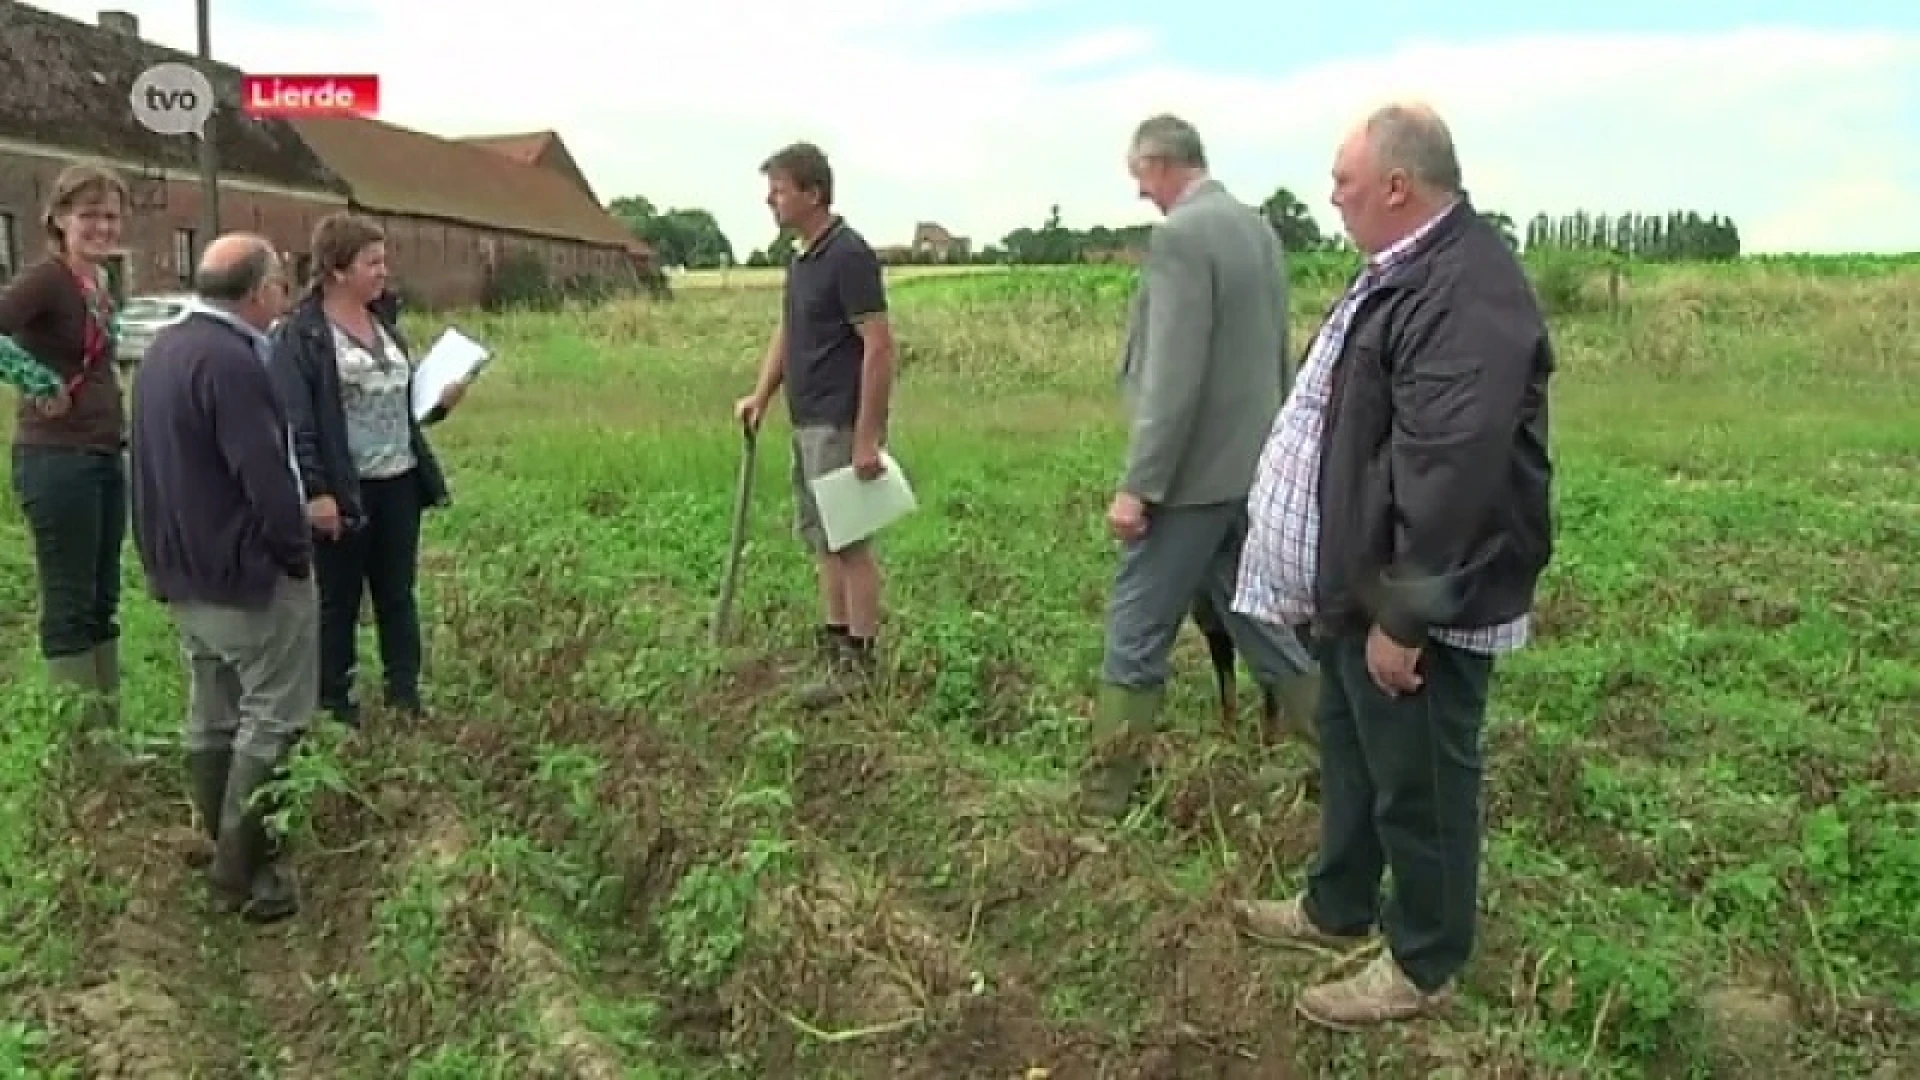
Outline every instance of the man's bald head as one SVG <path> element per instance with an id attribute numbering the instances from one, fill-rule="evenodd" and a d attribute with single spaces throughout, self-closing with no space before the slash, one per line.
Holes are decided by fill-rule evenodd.
<path id="1" fill-rule="evenodd" d="M 1460 193 L 1463 185 L 1461 169 L 1449 129 L 1435 110 L 1425 103 L 1405 102 L 1385 105 L 1370 114 L 1362 126 L 1364 136 L 1382 173 L 1402 170 L 1416 184 L 1436 195 L 1450 197 Z"/>
<path id="2" fill-rule="evenodd" d="M 194 278 L 195 291 L 208 302 L 230 307 L 241 303 L 256 292 L 278 269 L 278 255 L 271 242 L 256 233 L 224 234 L 213 240 L 202 253 Z"/>
<path id="3" fill-rule="evenodd" d="M 1354 127 L 1335 155 L 1333 204 L 1339 209 L 1345 229 L 1361 251 L 1371 254 L 1385 250 L 1464 196 L 1460 166 L 1449 130 L 1436 111 L 1426 104 L 1398 103 L 1380 106 Z"/>

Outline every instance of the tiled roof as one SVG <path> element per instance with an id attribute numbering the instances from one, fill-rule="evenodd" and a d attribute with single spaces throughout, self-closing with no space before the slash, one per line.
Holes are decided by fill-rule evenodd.
<path id="1" fill-rule="evenodd" d="M 459 141 L 482 147 L 526 164 L 538 164 L 540 157 L 558 136 L 552 131 L 541 132 L 463 137 Z"/>
<path id="2" fill-rule="evenodd" d="M 148 131 L 134 119 L 128 94 L 141 71 L 163 61 L 196 63 L 192 56 L 130 36 L 8 0 L 0 0 L 0 127 L 1 137 L 119 160 L 138 168 L 195 169 L 198 145 L 191 136 L 167 136 Z M 221 172 L 299 189 L 340 192 L 340 183 L 282 120 L 250 118 L 240 112 L 240 71 L 217 64 L 212 80 L 223 104 L 211 121 Z"/>
<path id="3" fill-rule="evenodd" d="M 290 123 L 327 166 L 347 181 L 355 203 L 371 211 L 424 216 L 557 238 L 626 247 L 633 238 L 617 219 L 561 174 L 467 142 L 445 139 L 372 119 L 352 117 L 298 118 Z"/>
<path id="4" fill-rule="evenodd" d="M 557 133 L 551 130 L 535 132 L 487 136 L 464 136 L 460 141 L 489 150 L 525 164 L 536 165 L 559 173 L 573 182 L 598 204 L 599 200 L 591 185 Z"/>

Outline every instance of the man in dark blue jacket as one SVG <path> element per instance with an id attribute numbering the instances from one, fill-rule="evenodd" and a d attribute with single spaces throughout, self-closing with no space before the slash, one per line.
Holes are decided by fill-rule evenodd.
<path id="1" fill-rule="evenodd" d="M 1360 973 L 1301 991 L 1295 1008 L 1314 1023 L 1341 1031 L 1428 1015 L 1446 1006 L 1475 946 L 1480 898 L 1484 724 L 1495 664 L 1529 643 L 1536 585 L 1554 553 L 1548 386 L 1556 363 L 1551 334 L 1515 253 L 1468 199 L 1451 132 L 1429 105 L 1393 104 L 1378 109 L 1352 131 L 1335 156 L 1333 201 L 1366 265 L 1323 323 L 1272 433 L 1250 496 L 1250 526 L 1234 608 L 1268 623 L 1310 626 L 1323 676 L 1318 712 L 1321 800 L 1320 850 L 1302 891 L 1285 900 L 1242 905 L 1238 917 L 1257 937 L 1351 949 L 1379 929 L 1385 946 Z"/>
<path id="2" fill-rule="evenodd" d="M 271 808 L 254 793 L 276 777 L 318 707 L 317 599 L 312 576 L 312 541 L 292 452 L 286 415 L 266 366 L 268 344 L 263 331 L 285 309 L 289 286 L 281 263 L 268 241 L 248 234 L 215 239 L 204 252 L 194 283 L 201 300 L 189 317 L 157 334 L 138 367 L 131 438 L 133 532 L 151 592 L 167 607 L 180 635 L 192 680 L 185 746 L 194 799 L 216 851 L 208 874 L 218 907 L 260 923 L 296 913 L 295 893 L 276 865 L 277 849 L 264 820 Z"/>

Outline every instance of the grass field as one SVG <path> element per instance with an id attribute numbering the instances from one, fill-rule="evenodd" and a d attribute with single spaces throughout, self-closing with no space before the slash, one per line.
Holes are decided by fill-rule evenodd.
<path id="1" fill-rule="evenodd" d="M 778 288 L 784 280 L 784 269 L 777 267 L 737 267 L 733 268 L 677 271 L 670 275 L 671 285 L 677 289 L 757 289 Z M 889 268 L 887 274 L 890 281 L 900 282 L 917 278 L 1000 271 L 1004 268 L 988 264 L 981 265 L 963 264 L 957 265 L 899 266 Z"/>
<path id="2" fill-rule="evenodd" d="M 687 289 L 671 304 L 467 321 L 502 357 L 437 435 L 457 502 L 430 520 L 423 573 L 433 715 L 417 726 L 377 713 L 351 742 L 322 728 L 305 744 L 291 824 L 306 910 L 296 922 L 254 931 L 211 918 L 184 855 L 197 844 L 174 755 L 183 675 L 166 621 L 127 578 L 128 724 L 163 747 L 150 765 L 108 774 L 74 744 L 66 711 L 37 688 L 30 561 L 12 500 L 0 511 L 0 587 L 14 679 L 0 736 L 0 1076 L 910 1078 L 914 1080 L 1700 1076 L 1916 1077 L 1920 1064 L 1920 267 L 1799 263 L 1630 272 L 1617 310 L 1577 305 L 1602 284 L 1559 281 L 1558 556 L 1540 595 L 1540 643 L 1502 670 L 1493 711 L 1483 940 L 1461 1005 L 1442 1022 L 1349 1038 L 1304 1029 L 1286 1008 L 1292 990 L 1358 958 L 1293 956 L 1238 939 L 1223 914 L 1227 900 L 1294 889 L 1314 848 L 1316 812 L 1297 756 L 1219 727 L 1197 634 L 1183 639 L 1152 812 L 1123 829 L 1089 833 L 1045 799 L 1082 754 L 1113 549 L 1100 524 L 1123 444 L 1112 383 L 1128 275 L 1094 270 L 896 279 L 903 358 L 895 447 L 924 504 L 885 541 L 891 604 L 884 699 L 850 716 L 809 718 L 783 703 L 780 666 L 800 656 L 815 615 L 808 566 L 790 536 L 783 425 L 762 448 L 736 643 L 706 646 L 742 444 L 727 415 L 763 345 L 778 293 Z M 1331 295 L 1319 279 L 1294 298 L 1301 342 Z"/>

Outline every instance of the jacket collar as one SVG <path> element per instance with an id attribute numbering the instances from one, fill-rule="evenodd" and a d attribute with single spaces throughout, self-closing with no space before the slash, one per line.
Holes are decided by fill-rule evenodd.
<path id="1" fill-rule="evenodd" d="M 326 331 L 326 319 L 321 295 L 317 289 L 308 291 L 286 317 L 286 325 L 305 334 L 318 334 Z M 381 301 L 377 299 L 367 305 L 367 309 L 377 322 L 392 334 L 398 335 L 398 328 L 395 320 L 389 316 Z"/>
<path id="2" fill-rule="evenodd" d="M 1428 273 L 1428 256 L 1432 251 L 1453 241 L 1479 216 L 1469 197 L 1462 192 L 1451 207 L 1411 235 L 1412 243 L 1403 249 L 1384 257 L 1377 288 L 1403 288 L 1416 287 L 1424 281 Z"/>
<path id="3" fill-rule="evenodd" d="M 269 353 L 270 341 L 266 334 L 226 310 L 206 302 L 196 296 L 189 307 L 190 316 L 204 319 L 220 325 L 241 337 L 263 357 Z"/>
<path id="4" fill-rule="evenodd" d="M 1187 186 L 1169 207 L 1169 211 L 1187 204 L 1202 196 L 1222 192 L 1226 189 L 1222 183 L 1209 174 L 1202 174 Z"/>

